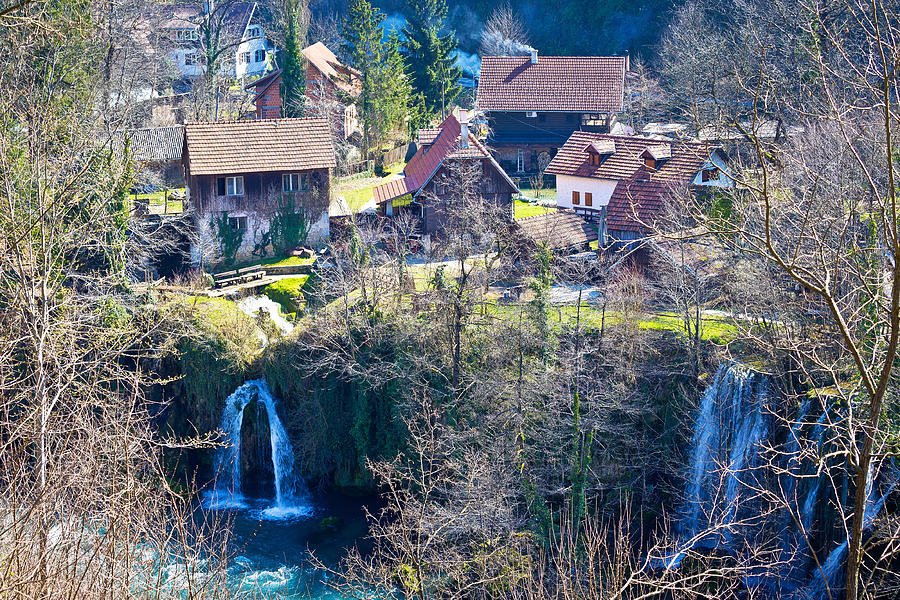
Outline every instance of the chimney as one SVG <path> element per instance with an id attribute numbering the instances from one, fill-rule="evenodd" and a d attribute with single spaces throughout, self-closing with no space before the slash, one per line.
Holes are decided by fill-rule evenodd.
<path id="1" fill-rule="evenodd" d="M 625 55 L 624 53 L 625 61 L 624 69 L 626 73 L 630 72 L 630 55 L 629 51 L 626 50 Z"/>
<path id="2" fill-rule="evenodd" d="M 460 110 L 460 118 L 459 116 L 461 130 L 460 135 L 460 148 L 469 148 L 469 130 L 468 115 L 466 110 Z"/>
<path id="3" fill-rule="evenodd" d="M 531 52 L 531 64 L 537 64 L 538 62 L 538 51 L 532 47 Z"/>

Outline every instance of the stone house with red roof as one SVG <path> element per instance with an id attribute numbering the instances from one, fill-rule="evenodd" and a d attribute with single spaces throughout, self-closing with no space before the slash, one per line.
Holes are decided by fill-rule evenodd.
<path id="1" fill-rule="evenodd" d="M 346 139 L 359 131 L 360 127 L 356 105 L 353 101 L 361 92 L 361 82 L 359 72 L 341 63 L 333 53 L 321 41 L 301 50 L 306 59 L 306 94 L 307 99 L 305 114 L 309 116 L 327 118 L 331 122 L 340 138 Z M 277 69 L 247 86 L 246 90 L 254 93 L 253 103 L 256 108 L 256 119 L 278 118 L 282 117 L 282 99 L 283 95 L 281 69 Z"/>
<path id="2" fill-rule="evenodd" d="M 624 79 L 628 65 L 627 57 L 577 57 L 539 56 L 535 50 L 531 56 L 489 56 L 482 59 L 476 107 L 487 116 L 490 127 L 487 143 L 502 166 L 511 173 L 538 171 L 538 156 L 545 151 L 552 157 L 575 131 L 609 132 L 616 114 L 623 110 Z"/>
<path id="3" fill-rule="evenodd" d="M 210 251 L 222 238 L 219 229 L 226 226 L 241 239 L 236 258 L 247 258 L 272 243 L 274 219 L 286 211 L 303 215 L 310 227 L 310 240 L 327 237 L 331 171 L 335 166 L 334 150 L 327 120 L 319 118 L 271 119 L 225 122 L 189 123 L 184 126 L 184 148 L 182 153 L 188 202 L 193 213 L 201 241 L 193 251 L 194 263 L 210 261 Z"/>
<path id="4" fill-rule="evenodd" d="M 477 161 L 481 166 L 481 180 L 478 185 L 482 198 L 508 208 L 508 215 L 512 218 L 513 196 L 519 193 L 517 186 L 482 143 L 470 133 L 468 115 L 462 110 L 459 121 L 452 113 L 435 129 L 420 130 L 418 137 L 419 143 L 417 151 L 404 168 L 403 177 L 378 186 L 373 191 L 379 214 L 389 217 L 404 211 L 412 211 L 419 220 L 420 230 L 423 235 L 439 234 L 443 228 L 447 206 L 452 203 L 451 191 L 440 183 L 453 161 Z"/>
<path id="5" fill-rule="evenodd" d="M 726 188 L 735 185 L 728 173 L 727 158 L 722 150 L 701 142 L 659 139 L 636 136 L 618 136 L 580 131 L 573 134 L 550 163 L 546 172 L 556 175 L 558 208 L 574 211 L 586 218 L 598 222 L 602 243 L 606 237 L 620 241 L 636 240 L 649 234 L 653 225 L 662 215 L 666 203 L 679 195 L 702 189 Z"/>

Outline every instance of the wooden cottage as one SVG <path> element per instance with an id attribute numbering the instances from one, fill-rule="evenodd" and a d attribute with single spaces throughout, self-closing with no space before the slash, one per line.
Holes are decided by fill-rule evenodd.
<path id="1" fill-rule="evenodd" d="M 545 152 L 552 158 L 574 131 L 609 132 L 615 115 L 623 110 L 624 79 L 627 68 L 627 57 L 572 57 L 540 56 L 534 51 L 531 56 L 483 57 L 476 107 L 486 115 L 490 124 L 490 134 L 487 141 L 501 165 L 509 172 L 535 172 L 539 170 L 539 155 Z"/>
<path id="2" fill-rule="evenodd" d="M 273 220 L 287 211 L 302 215 L 311 224 L 310 237 L 327 237 L 327 210 L 330 193 L 330 171 L 335 165 L 334 148 L 326 119 L 302 118 L 225 122 L 186 124 L 183 157 L 188 200 L 201 234 L 201 243 L 195 250 L 195 262 L 206 260 L 222 239 L 225 226 L 241 239 L 236 257 L 245 258 L 255 252 L 260 253 L 274 242 Z M 324 219 L 324 232 L 317 226 Z"/>
<path id="3" fill-rule="evenodd" d="M 464 110 L 459 120 L 452 114 L 437 128 L 420 131 L 419 146 L 416 153 L 405 167 L 403 178 L 387 182 L 375 188 L 374 195 L 379 214 L 390 217 L 402 211 L 412 211 L 419 220 L 421 233 L 425 235 L 439 234 L 445 225 L 447 210 L 452 210 L 453 190 L 442 182 L 450 173 L 454 161 L 478 162 L 479 166 L 480 180 L 476 186 L 483 200 L 494 202 L 503 207 L 508 215 L 512 218 L 512 199 L 518 192 L 518 188 L 481 142 L 470 134 L 468 118 Z"/>

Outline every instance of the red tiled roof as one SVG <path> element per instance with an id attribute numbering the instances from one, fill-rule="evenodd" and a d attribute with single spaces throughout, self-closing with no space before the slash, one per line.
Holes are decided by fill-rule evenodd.
<path id="1" fill-rule="evenodd" d="M 193 175 L 207 175 L 231 173 L 268 172 L 329 168 L 336 167 L 332 138 L 327 120 L 323 118 L 285 118 L 224 122 L 190 123 L 185 125 L 185 142 L 189 172 Z"/>
<path id="2" fill-rule="evenodd" d="M 619 181 L 631 177 L 644 163 L 641 154 L 649 148 L 661 146 L 659 140 L 633 135 L 611 135 L 586 131 L 576 131 L 556 154 L 547 167 L 547 173 L 613 181 Z M 681 182 L 688 185 L 697 173 L 709 160 L 709 150 L 706 144 L 699 142 L 687 142 L 673 140 L 669 145 L 671 157 L 663 162 L 650 176 L 652 180 Z M 610 155 L 597 166 L 590 165 L 590 157 L 586 151 L 588 145 L 593 142 L 605 143 L 614 142 L 616 151 Z"/>
<path id="3" fill-rule="evenodd" d="M 280 76 L 283 70 L 279 68 L 261 77 L 255 81 L 245 86 L 245 90 L 248 91 L 255 89 L 255 95 L 252 101 L 255 104 L 259 99 L 275 82 L 280 81 Z"/>
<path id="4" fill-rule="evenodd" d="M 612 232 L 619 231 L 637 232 L 643 234 L 647 234 L 661 215 L 665 205 L 675 197 L 679 189 L 686 190 L 688 186 L 679 186 L 670 181 L 652 181 L 646 169 L 642 168 L 628 179 L 618 183 L 610 199 L 607 211 L 606 222 L 607 230 Z"/>
<path id="5" fill-rule="evenodd" d="M 468 158 L 473 159 L 488 159 L 515 190 L 515 185 L 479 140 L 470 133 L 468 147 L 464 148 L 460 147 L 460 137 L 461 129 L 459 121 L 451 114 L 440 124 L 439 132 L 430 145 L 420 147 L 404 169 L 404 177 L 378 186 L 374 190 L 374 197 L 377 205 L 411 193 L 416 193 L 430 180 L 444 161 L 449 158 L 454 159 Z"/>
<path id="6" fill-rule="evenodd" d="M 350 95 L 355 96 L 361 93 L 361 83 L 358 71 L 341 63 L 330 49 L 323 42 L 318 42 L 305 48 L 301 51 L 307 60 L 340 89 Z"/>
<path id="7" fill-rule="evenodd" d="M 418 145 L 429 145 L 433 143 L 440 133 L 442 129 L 436 128 L 422 128 L 417 133 L 417 141 Z"/>
<path id="8" fill-rule="evenodd" d="M 625 67 L 625 57 L 573 57 L 539 56 L 537 64 L 531 64 L 531 56 L 503 57 L 483 57 L 476 106 L 483 111 L 519 111 L 596 112 L 619 112 L 623 110 L 623 98 Z"/>
<path id="9" fill-rule="evenodd" d="M 547 242 L 552 249 L 567 249 L 585 245 L 598 239 L 597 227 L 588 223 L 582 218 L 573 212 L 564 210 L 557 210 L 543 214 L 517 219 L 515 223 L 523 234 L 536 244 Z"/>

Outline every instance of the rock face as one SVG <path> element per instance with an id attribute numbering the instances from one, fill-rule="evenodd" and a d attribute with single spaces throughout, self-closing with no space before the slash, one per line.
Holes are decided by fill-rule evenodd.
<path id="1" fill-rule="evenodd" d="M 257 399 L 253 399 L 245 409 L 241 429 L 241 471 L 245 474 L 242 481 L 243 493 L 248 496 L 261 497 L 275 497 L 275 478 L 270 440 L 271 436 L 269 418 L 265 405 Z"/>

